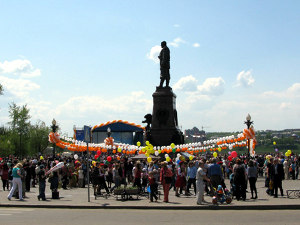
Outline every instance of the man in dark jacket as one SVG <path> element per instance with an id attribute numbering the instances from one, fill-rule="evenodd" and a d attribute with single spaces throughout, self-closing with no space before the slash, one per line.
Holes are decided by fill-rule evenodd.
<path id="1" fill-rule="evenodd" d="M 282 181 L 284 178 L 284 171 L 283 166 L 280 162 L 279 164 L 279 160 L 276 158 L 274 161 L 274 193 L 274 198 L 277 198 L 278 196 L 278 188 L 280 189 L 281 195 L 282 197 L 283 195 Z"/>
<path id="2" fill-rule="evenodd" d="M 164 80 L 166 80 L 166 87 L 169 87 L 170 75 L 169 71 L 170 67 L 170 51 L 167 45 L 166 41 L 162 41 L 161 44 L 162 49 L 159 56 L 158 57 L 160 60 L 160 68 L 161 72 L 160 77 L 160 86 L 158 87 L 162 87 L 163 85 Z"/>

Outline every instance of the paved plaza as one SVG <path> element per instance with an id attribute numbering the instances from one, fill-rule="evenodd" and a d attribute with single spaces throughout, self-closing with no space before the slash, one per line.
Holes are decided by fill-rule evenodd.
<path id="1" fill-rule="evenodd" d="M 190 225 L 203 224 L 210 225 L 214 224 L 227 225 L 258 225 L 262 224 L 283 225 L 298 225 L 300 217 L 299 210 L 242 210 L 244 211 L 229 210 L 148 210 L 120 209 L 122 210 L 106 209 L 90 209 L 86 210 L 82 209 L 55 209 L 15 208 L 1 208 L 0 217 L 0 223 L 7 225 L 17 225 L 21 224 L 40 225 L 51 225 L 55 224 L 72 225 L 78 224 L 99 225 L 99 224 L 104 225 L 119 224 L 126 225 L 141 224 L 146 225 L 155 224 Z"/>
<path id="2" fill-rule="evenodd" d="M 181 195 L 181 197 L 175 197 L 175 192 L 171 189 L 169 197 L 169 203 L 163 203 L 163 195 L 162 195 L 160 201 L 151 203 L 147 197 L 141 195 L 137 200 L 135 196 L 132 200 L 123 201 L 115 199 L 117 198 L 113 195 L 107 197 L 107 199 L 103 197 L 94 198 L 92 186 L 90 189 L 90 202 L 88 202 L 88 193 L 87 188 L 76 188 L 65 190 L 59 189 L 61 199 L 57 200 L 51 199 L 51 192 L 49 188 L 50 185 L 47 181 L 46 195 L 47 201 L 38 201 L 37 197 L 38 193 L 38 187 L 32 188 L 30 192 L 26 193 L 25 201 L 21 202 L 14 198 L 10 201 L 7 200 L 8 191 L 0 191 L 0 206 L 10 206 L 45 207 L 49 207 L 53 208 L 57 207 L 66 208 L 128 208 L 136 209 L 151 208 L 163 208 L 167 209 L 174 208 L 182 209 L 197 208 L 215 208 L 211 203 L 211 197 L 205 195 L 205 200 L 210 203 L 198 206 L 196 203 L 196 198 L 194 195 L 188 196 Z M 300 180 L 283 180 L 284 197 L 274 198 L 266 194 L 266 189 L 264 186 L 264 178 L 258 178 L 257 184 L 258 192 L 258 199 L 250 199 L 251 195 L 248 191 L 246 201 L 238 201 L 234 199 L 231 204 L 227 205 L 226 203 L 219 206 L 225 209 L 235 208 L 236 209 L 255 208 L 255 206 L 265 209 L 278 207 L 279 208 L 296 208 L 300 209 L 300 198 L 295 198 L 291 199 L 286 197 L 286 190 L 291 189 L 300 189 Z M 229 181 L 227 178 L 225 181 L 227 187 L 230 187 Z M 193 189 L 191 189 L 191 193 L 194 194 Z M 163 192 L 160 187 L 161 194 Z"/>

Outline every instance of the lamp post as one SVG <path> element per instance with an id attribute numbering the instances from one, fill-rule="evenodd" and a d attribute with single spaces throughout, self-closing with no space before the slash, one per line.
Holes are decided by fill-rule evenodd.
<path id="1" fill-rule="evenodd" d="M 248 114 L 246 118 L 246 121 L 244 122 L 247 126 L 247 128 L 248 130 L 253 123 L 253 121 L 251 121 L 251 117 L 249 113 Z M 248 158 L 250 158 L 250 139 L 248 139 Z"/>
<path id="2" fill-rule="evenodd" d="M 53 132 L 54 133 L 55 133 L 58 127 L 56 124 L 56 120 L 54 119 L 52 120 L 52 124 L 51 128 Z M 53 161 L 55 157 L 55 143 L 53 143 Z"/>

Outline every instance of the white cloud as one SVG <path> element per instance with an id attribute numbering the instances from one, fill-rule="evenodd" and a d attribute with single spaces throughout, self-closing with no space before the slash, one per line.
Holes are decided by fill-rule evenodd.
<path id="1" fill-rule="evenodd" d="M 76 112 L 75 118 L 76 116 L 84 117 L 90 114 L 101 113 L 115 115 L 121 113 L 127 114 L 134 113 L 141 113 L 151 110 L 152 104 L 151 98 L 145 98 L 145 92 L 133 92 L 128 95 L 124 95 L 117 98 L 109 99 L 97 96 L 81 96 L 73 97 L 69 99 L 63 104 L 58 106 L 56 110 L 58 114 L 72 114 L 72 112 Z"/>
<path id="2" fill-rule="evenodd" d="M 194 76 L 190 75 L 189 76 L 183 77 L 179 79 L 179 81 L 174 84 L 173 87 L 174 90 L 193 91 L 196 91 L 197 89 L 197 82 L 198 82 Z"/>
<path id="3" fill-rule="evenodd" d="M 18 60 L 8 61 L 4 61 L 2 64 L 0 61 L 0 74 L 9 74 L 18 75 L 24 78 L 29 78 L 36 77 L 41 75 L 41 71 L 38 69 L 34 69 L 34 68 L 29 60 L 23 59 L 16 59 Z"/>
<path id="4" fill-rule="evenodd" d="M 241 86 L 246 87 L 252 86 L 255 81 L 255 80 L 252 75 L 250 70 L 246 71 L 242 71 L 238 74 L 236 79 L 237 81 L 237 86 Z"/>
<path id="5" fill-rule="evenodd" d="M 300 96 L 300 83 L 295 83 L 287 89 L 283 91 L 279 92 L 273 91 L 266 91 L 262 93 L 261 97 L 268 99 L 272 98 L 275 99 L 282 99 L 280 100 L 288 99 L 292 99 L 299 98 Z"/>
<path id="6" fill-rule="evenodd" d="M 291 107 L 293 105 L 289 102 L 282 102 L 279 107 L 281 109 L 287 109 Z"/>
<path id="7" fill-rule="evenodd" d="M 178 28 L 181 26 L 178 24 L 174 24 L 173 27 Z"/>
<path id="8" fill-rule="evenodd" d="M 186 43 L 186 41 L 185 41 L 179 37 L 175 38 L 171 43 L 170 41 L 169 45 L 175 47 L 180 47 L 178 46 L 182 43 Z"/>
<path id="9" fill-rule="evenodd" d="M 21 78 L 17 79 L 12 79 L 4 76 L 0 76 L 0 82 L 3 86 L 5 91 L 7 91 L 16 96 L 16 97 L 23 98 L 27 96 L 28 96 L 29 92 L 35 90 L 39 89 L 40 87 L 39 85 L 29 80 Z"/>
<path id="10" fill-rule="evenodd" d="M 159 63 L 159 61 L 158 57 L 161 50 L 162 49 L 161 46 L 157 45 L 155 46 L 153 46 L 150 51 L 151 52 L 147 53 L 147 58 L 154 61 L 155 63 Z"/>
<path id="11" fill-rule="evenodd" d="M 201 46 L 200 45 L 199 43 L 195 43 L 194 42 L 193 47 L 197 48 Z"/>
<path id="12" fill-rule="evenodd" d="M 287 93 L 291 95 L 298 96 L 300 96 L 300 83 L 294 83 L 292 86 L 287 89 Z"/>
<path id="13" fill-rule="evenodd" d="M 207 78 L 202 85 L 198 85 L 197 90 L 198 88 L 199 93 L 205 95 L 210 95 L 215 96 L 223 94 L 224 90 L 225 82 L 222 77 L 217 77 L 213 78 Z"/>

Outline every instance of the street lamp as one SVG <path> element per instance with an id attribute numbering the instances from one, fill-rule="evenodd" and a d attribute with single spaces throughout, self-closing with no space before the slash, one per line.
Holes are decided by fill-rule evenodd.
<path id="1" fill-rule="evenodd" d="M 52 120 L 52 124 L 51 128 L 53 133 L 55 133 L 58 127 L 56 124 L 56 120 L 54 119 Z M 53 161 L 55 157 L 55 143 L 53 143 Z"/>
<path id="2" fill-rule="evenodd" d="M 250 127 L 253 123 L 253 121 L 251 121 L 251 117 L 249 113 L 248 114 L 246 118 L 246 121 L 244 122 L 247 126 L 247 127 L 249 131 Z M 250 158 L 250 139 L 248 139 L 248 158 Z"/>

